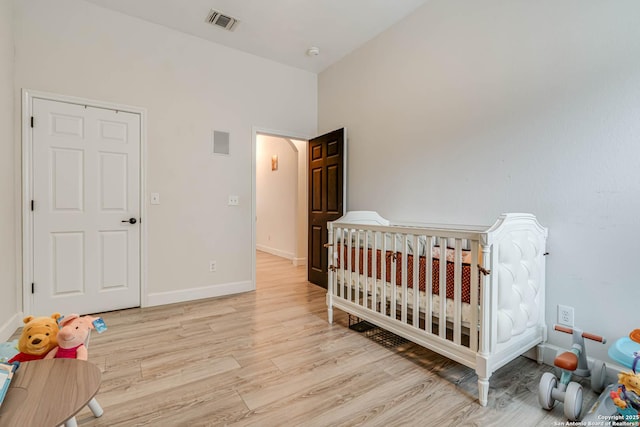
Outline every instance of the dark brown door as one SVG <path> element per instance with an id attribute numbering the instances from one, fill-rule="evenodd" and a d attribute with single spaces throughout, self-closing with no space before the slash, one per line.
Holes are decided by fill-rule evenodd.
<path id="1" fill-rule="evenodd" d="M 327 222 L 340 218 L 344 212 L 344 151 L 345 147 L 344 138 L 344 129 L 339 129 L 309 141 L 309 216 L 308 247 L 308 280 L 313 283 L 326 288 L 328 279 L 327 272 L 328 251 L 324 246 L 328 241 Z"/>

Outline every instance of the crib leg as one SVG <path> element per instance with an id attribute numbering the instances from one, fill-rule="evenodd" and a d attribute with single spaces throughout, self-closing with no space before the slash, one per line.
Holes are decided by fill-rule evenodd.
<path id="1" fill-rule="evenodd" d="M 543 363 L 544 359 L 544 346 L 541 344 L 537 346 L 536 351 L 537 358 L 537 362 L 540 366 Z"/>
<path id="2" fill-rule="evenodd" d="M 328 309 L 328 323 L 331 324 L 333 323 L 333 308 L 332 299 L 330 294 L 327 294 L 326 297 L 326 302 Z"/>
<path id="3" fill-rule="evenodd" d="M 482 407 L 487 406 L 488 401 L 489 383 L 489 379 L 487 378 L 478 377 L 479 402 Z"/>

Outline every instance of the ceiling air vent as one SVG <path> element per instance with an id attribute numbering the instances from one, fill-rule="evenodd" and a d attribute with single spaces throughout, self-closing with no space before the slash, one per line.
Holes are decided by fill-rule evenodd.
<path id="1" fill-rule="evenodd" d="M 207 17 L 206 22 L 218 27 L 225 29 L 229 31 L 233 31 L 235 27 L 239 22 L 237 19 L 223 14 L 220 12 L 212 9 L 209 13 Z"/>

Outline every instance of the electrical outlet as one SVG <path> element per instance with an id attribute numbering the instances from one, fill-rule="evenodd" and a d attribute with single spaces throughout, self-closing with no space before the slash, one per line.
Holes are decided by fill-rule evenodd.
<path id="1" fill-rule="evenodd" d="M 228 206 L 235 206 L 239 205 L 239 196 L 235 195 L 231 195 L 229 196 L 228 197 Z"/>
<path id="2" fill-rule="evenodd" d="M 156 205 L 160 204 L 160 197 L 159 193 L 151 193 L 150 202 L 151 204 Z"/>
<path id="3" fill-rule="evenodd" d="M 558 324 L 570 327 L 574 327 L 574 308 L 569 306 L 562 305 L 558 305 Z"/>
<path id="4" fill-rule="evenodd" d="M 209 266 L 210 273 L 211 272 L 215 272 L 216 270 L 216 261 L 210 261 Z"/>

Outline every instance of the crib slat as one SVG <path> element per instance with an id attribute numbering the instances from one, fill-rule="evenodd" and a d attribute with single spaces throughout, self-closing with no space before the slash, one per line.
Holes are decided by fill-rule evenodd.
<path id="1" fill-rule="evenodd" d="M 373 238 L 371 254 L 372 254 L 372 293 L 371 306 L 372 310 L 377 311 L 377 250 L 377 239 L 378 233 L 373 231 L 372 239 Z"/>
<path id="2" fill-rule="evenodd" d="M 471 241 L 471 260 L 470 295 L 470 302 L 471 314 L 469 332 L 470 330 L 470 350 L 477 353 L 478 347 L 478 318 L 479 314 L 478 295 L 479 273 L 477 265 L 480 261 L 478 258 L 478 249 L 479 241 Z"/>
<path id="3" fill-rule="evenodd" d="M 447 238 L 439 237 L 439 252 L 440 250 L 439 259 L 439 298 L 440 302 L 439 321 L 439 336 L 444 339 L 446 339 L 446 295 L 447 291 L 446 274 L 446 269 L 447 265 L 446 260 Z"/>
<path id="4" fill-rule="evenodd" d="M 343 251 L 343 242 L 342 229 L 339 227 L 335 227 L 334 231 L 335 251 L 337 258 L 335 265 L 336 265 L 336 279 L 334 287 L 334 295 L 342 297 L 341 289 L 343 288 L 342 272 L 344 260 Z"/>
<path id="5" fill-rule="evenodd" d="M 407 323 L 407 308 L 408 302 L 407 298 L 408 288 L 408 255 L 409 251 L 408 246 L 408 235 L 404 233 L 402 242 L 403 247 L 402 252 L 402 259 L 400 264 L 401 272 L 401 323 Z"/>
<path id="6" fill-rule="evenodd" d="M 419 271 L 420 252 L 419 249 L 419 238 L 417 235 L 413 235 L 413 284 L 412 282 L 413 290 L 413 321 L 412 323 L 414 327 L 419 328 L 420 300 Z"/>
<path id="7" fill-rule="evenodd" d="M 361 285 L 360 274 L 360 250 L 361 246 L 360 243 L 362 232 L 363 231 L 357 230 L 355 232 L 355 249 L 354 253 L 355 261 L 355 265 L 354 274 L 356 279 L 354 283 L 354 303 L 359 304 L 360 289 Z"/>
<path id="8" fill-rule="evenodd" d="M 338 272 L 338 276 L 340 280 L 340 285 L 338 290 L 340 298 L 344 298 L 344 288 L 346 277 L 345 278 L 346 266 L 346 256 L 344 228 L 339 228 L 340 242 L 340 246 L 339 244 L 340 251 L 339 255 L 340 259 L 340 266 Z"/>
<path id="9" fill-rule="evenodd" d="M 334 228 L 335 232 L 336 249 L 338 252 L 338 262 L 339 266 L 337 266 L 336 274 L 337 278 L 335 290 L 335 295 L 342 297 L 343 294 L 342 291 L 344 284 L 344 244 L 344 237 L 342 228 Z"/>
<path id="10" fill-rule="evenodd" d="M 368 309 L 369 306 L 369 279 L 368 275 L 369 263 L 368 258 L 369 250 L 369 232 L 365 230 L 364 234 L 363 253 L 363 273 L 364 277 L 363 302 L 363 306 Z"/>
<path id="11" fill-rule="evenodd" d="M 462 250 L 461 252 L 462 243 L 461 239 L 457 238 L 455 240 L 454 265 L 454 310 L 453 317 L 454 321 L 453 328 L 453 333 L 454 343 L 459 344 L 461 343 L 461 330 L 462 310 L 461 306 L 462 280 Z"/>
<path id="12" fill-rule="evenodd" d="M 381 289 L 382 293 L 381 300 L 381 312 L 383 315 L 387 315 L 387 299 L 386 272 L 386 261 L 387 245 L 385 235 L 382 231 L 381 234 L 382 247 L 381 256 L 381 282 L 382 286 Z"/>
<path id="13" fill-rule="evenodd" d="M 430 334 L 432 333 L 433 319 L 433 254 L 434 236 L 427 236 L 425 244 L 425 294 L 426 298 L 425 305 L 425 330 Z"/>
<path id="14" fill-rule="evenodd" d="M 347 253 L 347 262 L 348 280 L 346 284 L 347 286 L 347 297 L 348 301 L 352 302 L 352 285 L 353 281 L 352 264 L 352 241 L 354 230 L 348 230 L 347 235 L 348 233 L 347 248 L 348 248 Z"/>
<path id="15" fill-rule="evenodd" d="M 397 262 L 396 255 L 398 251 L 396 234 L 391 234 L 393 241 L 392 248 L 393 246 L 393 252 L 390 265 L 391 265 L 391 270 L 390 274 L 391 278 L 391 284 L 390 289 L 391 295 L 391 299 L 390 316 L 395 319 L 396 317 L 396 299 L 397 294 L 396 289 L 396 280 Z"/>
<path id="16" fill-rule="evenodd" d="M 333 237 L 333 226 L 329 223 L 329 241 L 328 239 L 329 247 L 327 256 L 329 267 L 329 273 L 327 279 L 327 293 L 331 299 L 334 295 L 334 291 L 335 275 L 336 269 L 330 267 L 337 267 L 336 258 L 334 249 L 334 245 L 335 241 Z M 327 315 L 329 318 L 329 323 L 332 323 L 333 319 L 332 318 L 333 309 L 330 301 L 327 299 L 327 304 L 329 308 Z"/>
<path id="17" fill-rule="evenodd" d="M 348 254 L 347 243 L 348 234 L 344 228 L 341 231 L 342 246 L 341 251 L 342 249 L 342 255 L 343 259 L 341 261 L 341 266 L 342 280 L 340 290 L 340 297 L 345 298 L 346 289 L 347 283 L 347 272 Z"/>

